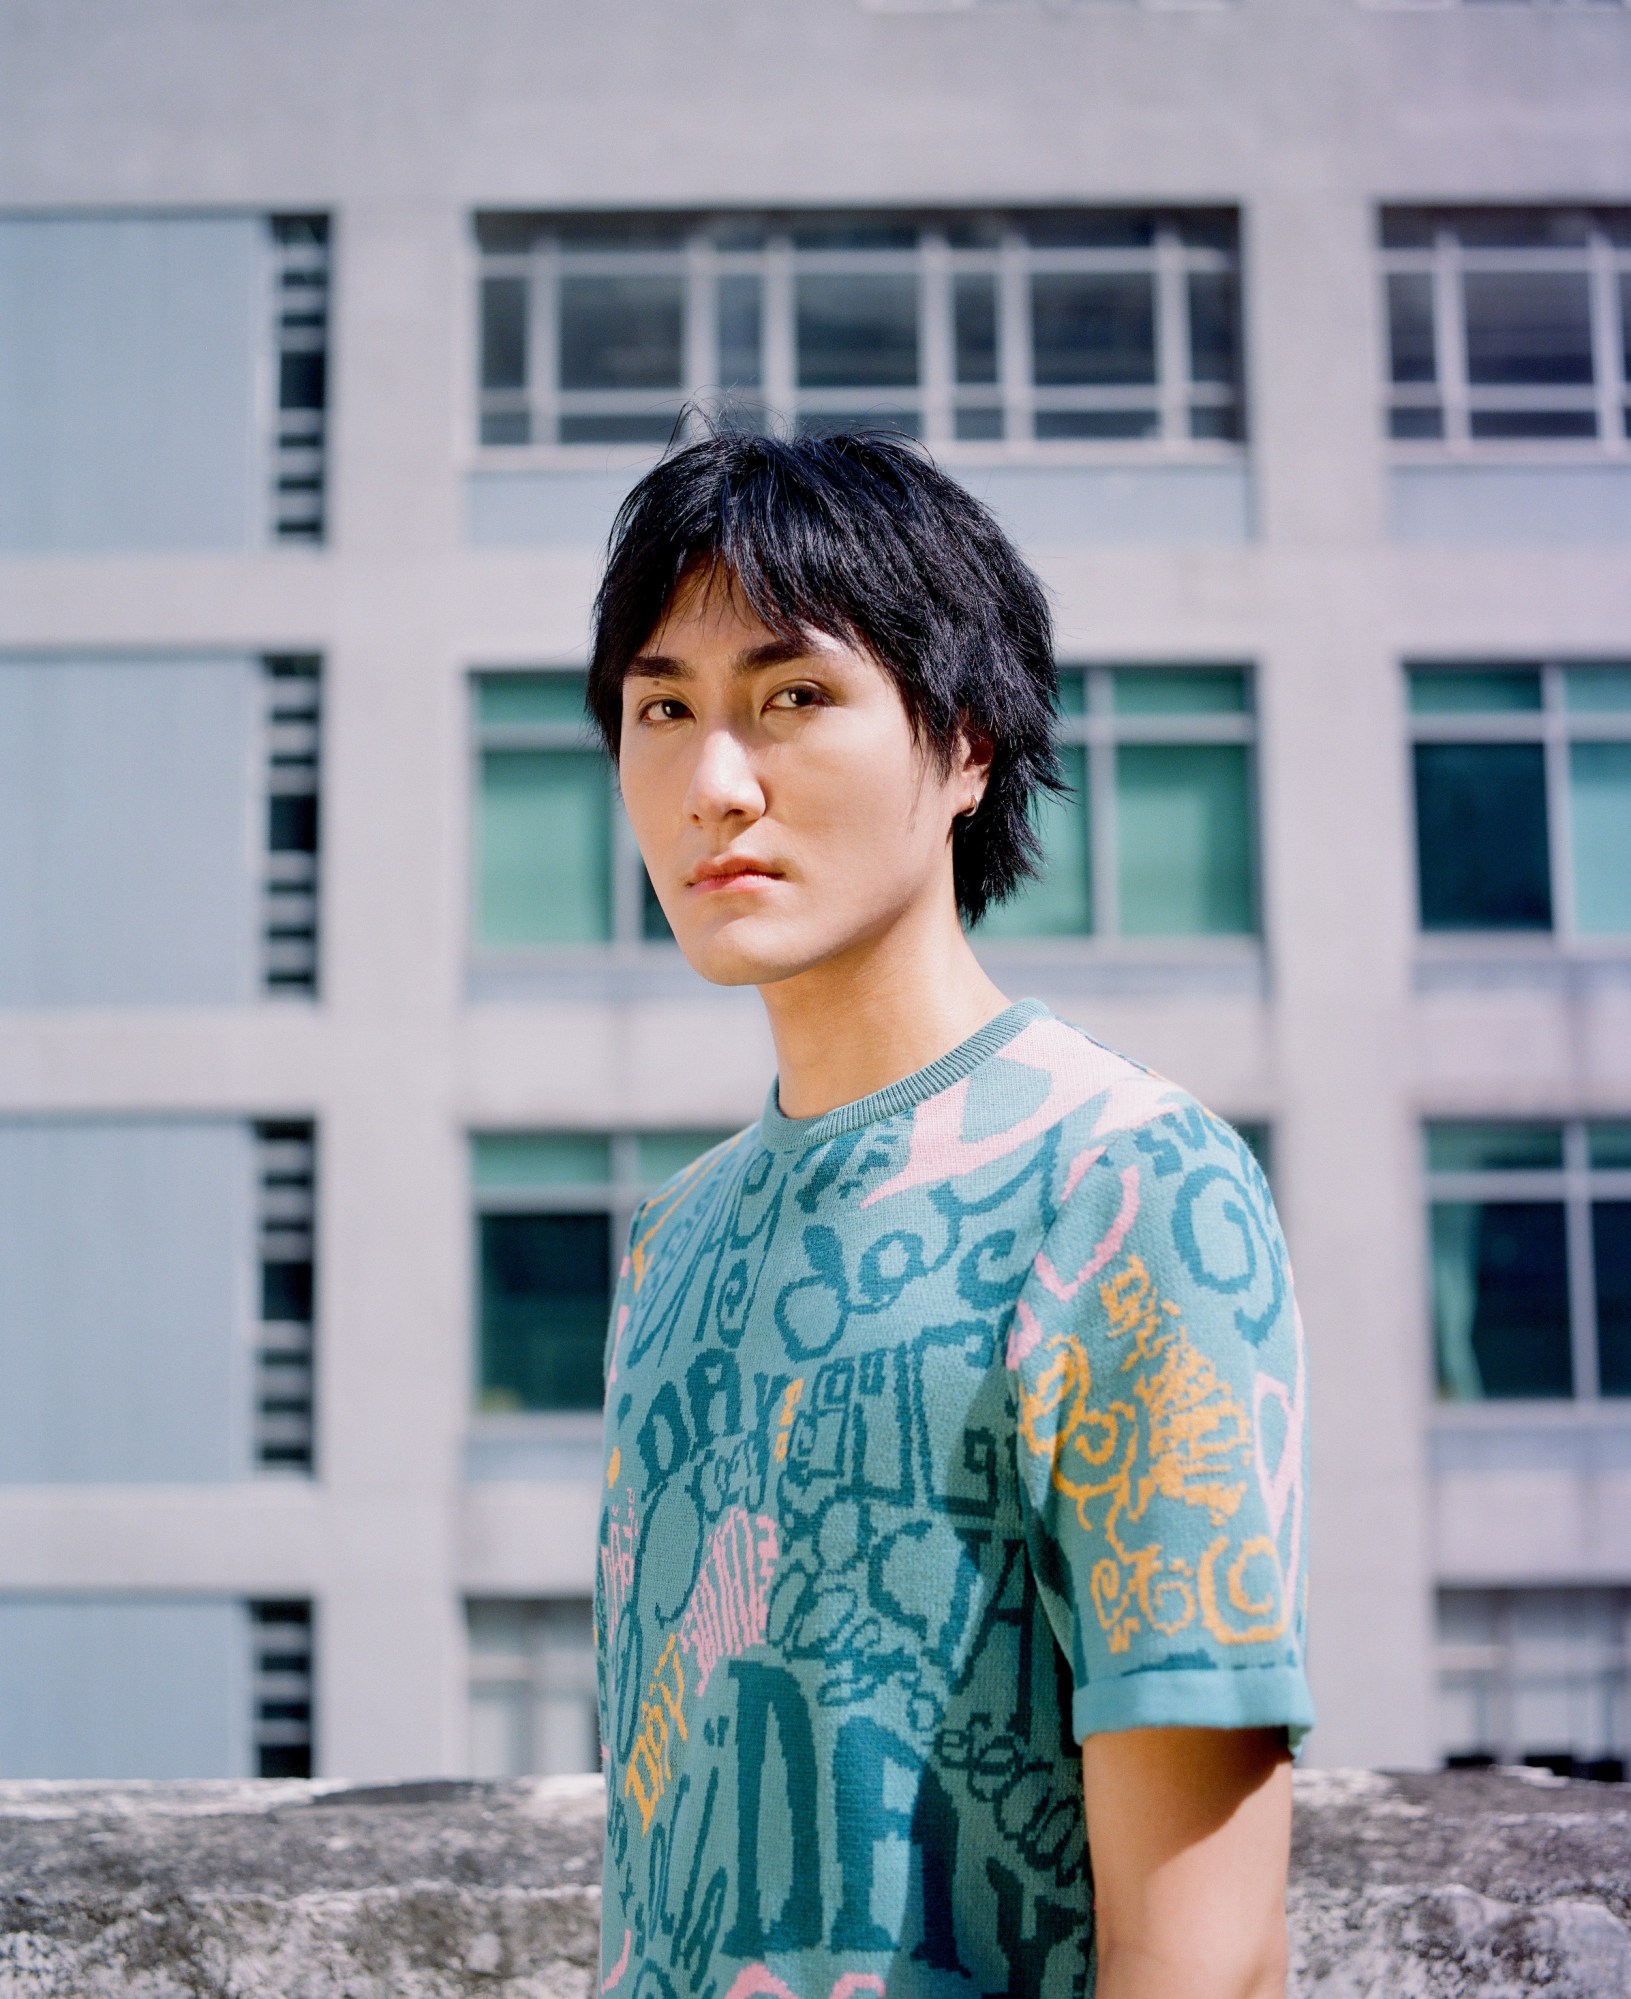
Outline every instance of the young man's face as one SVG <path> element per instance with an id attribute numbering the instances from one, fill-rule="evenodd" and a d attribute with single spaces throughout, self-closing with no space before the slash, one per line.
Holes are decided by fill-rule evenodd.
<path id="1" fill-rule="evenodd" d="M 985 774 L 961 754 L 945 776 L 916 743 L 896 685 L 869 654 L 821 633 L 793 647 L 769 629 L 723 581 L 685 582 L 624 678 L 619 767 L 623 799 L 658 897 L 686 959 L 707 979 L 720 984 L 767 984 L 869 947 L 909 914 L 943 918 L 954 910 L 949 833 L 954 815 L 979 797 Z"/>

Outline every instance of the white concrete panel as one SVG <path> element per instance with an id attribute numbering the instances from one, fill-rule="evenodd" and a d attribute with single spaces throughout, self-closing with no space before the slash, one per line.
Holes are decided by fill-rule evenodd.
<path id="1" fill-rule="evenodd" d="M 265 841 L 258 661 L 242 656 L 202 657 L 0 656 L 0 1007 L 214 1004 L 249 1001 L 259 986 L 259 884 Z"/>
<path id="2" fill-rule="evenodd" d="M 1401 541 L 1422 543 L 1574 546 L 1583 543 L 1631 544 L 1631 462 L 1556 464 L 1461 463 L 1394 465 L 1388 479 L 1390 528 Z"/>
<path id="3" fill-rule="evenodd" d="M 0 552 L 233 549 L 261 540 L 268 506 L 260 415 L 266 409 L 273 328 L 263 219 L 253 216 L 0 216 Z"/>
<path id="4" fill-rule="evenodd" d="M 108 1596 L 0 1596 L 0 1774 L 8 1778 L 87 1779 L 247 1778 L 250 1771 L 249 1625 L 246 1604 L 230 1598 Z"/>

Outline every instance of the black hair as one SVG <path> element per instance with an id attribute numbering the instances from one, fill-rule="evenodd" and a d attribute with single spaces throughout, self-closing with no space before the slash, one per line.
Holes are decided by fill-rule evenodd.
<path id="1" fill-rule="evenodd" d="M 813 629 L 869 651 L 897 686 L 917 741 L 948 770 L 960 727 L 989 739 L 994 749 L 985 793 L 975 813 L 953 821 L 953 863 L 957 906 L 968 924 L 1039 872 L 1040 846 L 1031 818 L 1032 800 L 1044 791 L 1065 791 L 1054 742 L 1057 684 L 1051 618 L 1042 585 L 987 509 L 909 440 L 881 430 L 787 439 L 719 429 L 666 455 L 626 496 L 611 531 L 606 568 L 596 599 L 586 702 L 615 763 L 619 751 L 623 677 L 689 575 L 723 573 L 769 630 L 792 640 Z"/>

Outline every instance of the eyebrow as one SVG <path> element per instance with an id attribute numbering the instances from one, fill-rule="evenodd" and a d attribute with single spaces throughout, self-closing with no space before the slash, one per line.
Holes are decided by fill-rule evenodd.
<path id="1" fill-rule="evenodd" d="M 743 650 L 732 660 L 730 671 L 734 677 L 745 677 L 767 668 L 812 656 L 815 650 L 808 641 L 775 638 Z M 695 671 L 682 660 L 659 653 L 641 653 L 632 658 L 625 670 L 625 677 L 688 681 L 696 679 Z"/>

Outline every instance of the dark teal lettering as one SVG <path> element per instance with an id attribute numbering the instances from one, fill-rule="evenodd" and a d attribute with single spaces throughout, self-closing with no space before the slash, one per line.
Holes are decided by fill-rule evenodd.
<path id="1" fill-rule="evenodd" d="M 817 1794 L 813 1738 L 806 1702 L 794 1676 L 787 1669 L 734 1658 L 728 1668 L 737 1689 L 738 1860 L 736 1917 L 722 1947 L 728 1956 L 757 1959 L 772 1951 L 806 1949 L 819 1943 L 823 1927 L 818 1834 L 813 1805 Z M 786 1775 L 789 1800 L 788 1834 L 791 1844 L 791 1881 L 785 1905 L 767 1928 L 764 1919 L 759 1885 L 761 1803 L 766 1761 L 767 1723 L 773 1713 Z"/>

